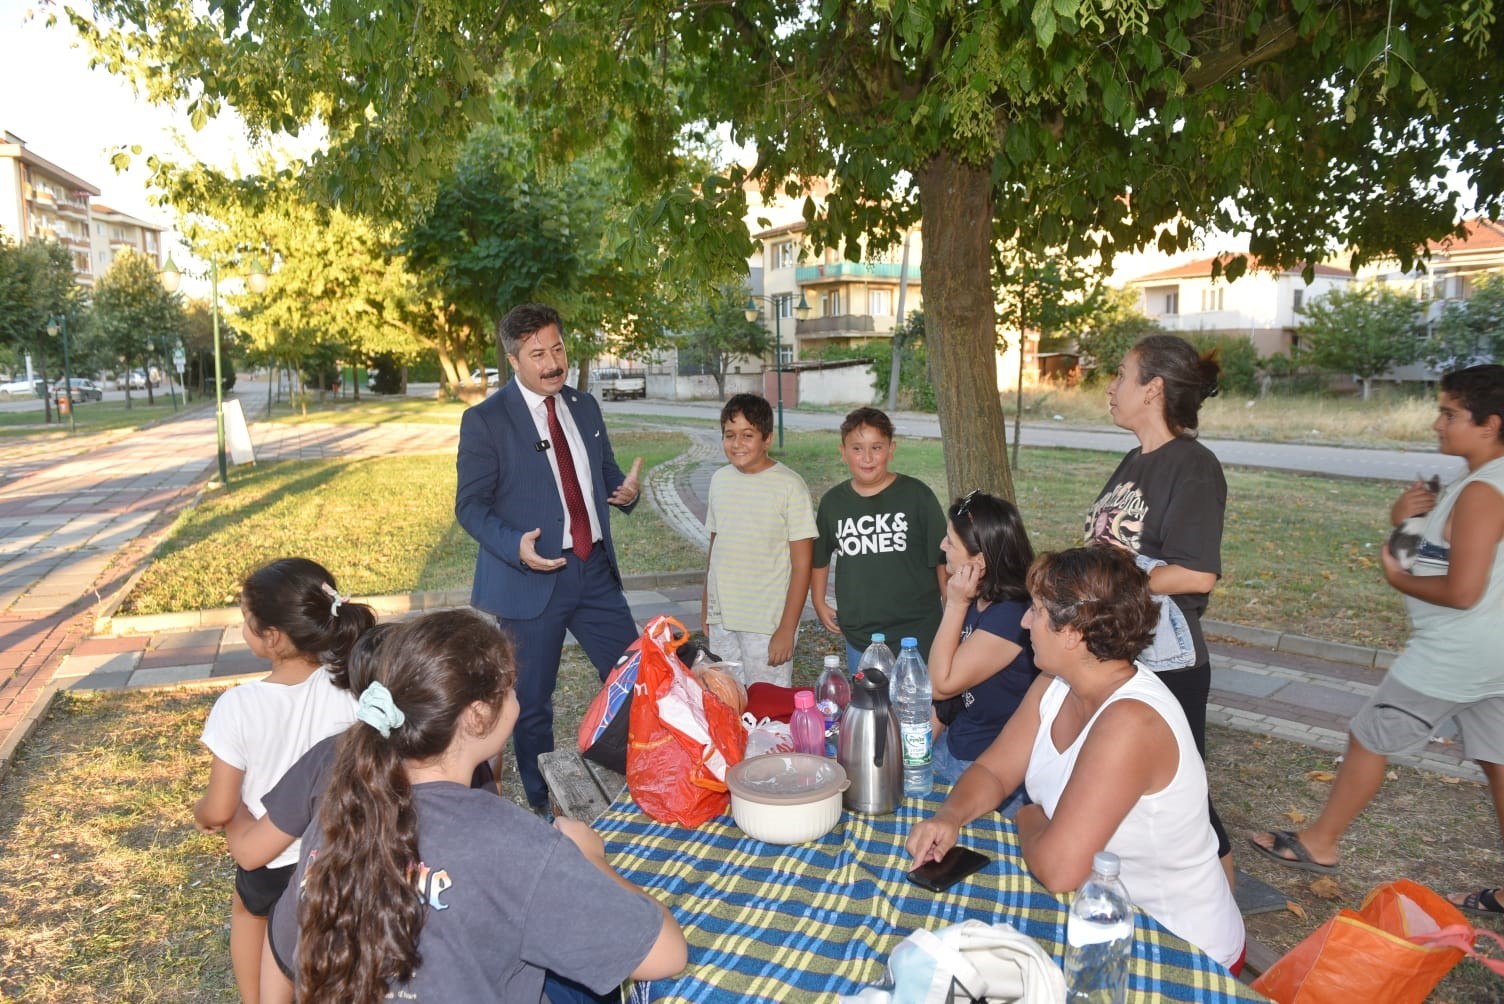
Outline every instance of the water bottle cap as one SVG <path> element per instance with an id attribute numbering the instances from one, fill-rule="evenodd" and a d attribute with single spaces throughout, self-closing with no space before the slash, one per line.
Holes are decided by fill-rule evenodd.
<path id="1" fill-rule="evenodd" d="M 814 707 L 815 703 L 813 692 L 806 690 L 800 690 L 795 693 L 794 700 L 795 709 L 810 709 Z"/>
<path id="2" fill-rule="evenodd" d="M 826 669 L 838 669 L 840 666 L 840 656 L 834 654 L 824 655 L 823 664 Z"/>
<path id="3" fill-rule="evenodd" d="M 917 637 L 908 636 L 901 639 L 901 648 L 912 648 L 917 649 Z"/>
<path id="4" fill-rule="evenodd" d="M 880 632 L 876 632 L 871 635 L 872 642 L 873 644 L 884 643 L 886 642 L 886 637 L 884 633 Z"/>
<path id="5" fill-rule="evenodd" d="M 1106 851 L 1099 851 L 1094 854 L 1093 863 L 1093 870 L 1107 878 L 1117 877 L 1120 872 L 1120 861 L 1119 856 L 1112 852 Z"/>

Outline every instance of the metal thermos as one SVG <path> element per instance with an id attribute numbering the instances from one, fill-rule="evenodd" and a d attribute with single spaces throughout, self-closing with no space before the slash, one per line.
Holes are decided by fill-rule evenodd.
<path id="1" fill-rule="evenodd" d="M 879 669 L 867 669 L 857 673 L 851 680 L 851 700 L 841 720 L 837 759 L 845 770 L 850 783 L 843 796 L 844 807 L 854 812 L 868 814 L 884 814 L 894 811 L 900 799 L 902 788 L 902 751 L 897 720 L 890 703 L 888 677 Z"/>

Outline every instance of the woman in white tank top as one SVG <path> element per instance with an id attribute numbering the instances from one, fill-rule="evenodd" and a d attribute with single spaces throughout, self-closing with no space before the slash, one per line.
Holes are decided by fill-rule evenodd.
<path id="1" fill-rule="evenodd" d="M 1160 680 L 1131 661 L 1150 639 L 1159 615 L 1145 576 L 1126 551 L 1095 546 L 1042 555 L 1031 569 L 1027 584 L 1033 605 L 1025 619 L 1041 674 L 999 737 L 962 776 L 938 814 L 914 827 L 906 845 L 917 863 L 939 859 L 957 840 L 961 827 L 997 807 L 1022 780 L 1032 801 L 1015 819 L 1024 859 L 1035 878 L 1053 892 L 1072 891 L 1089 875 L 1094 853 L 1109 849 L 1121 858 L 1123 883 L 1139 908 L 1225 965 L 1240 967 L 1244 941 L 1242 919 L 1216 855 L 1217 845 L 1209 820 L 1205 771 L 1180 704 Z"/>

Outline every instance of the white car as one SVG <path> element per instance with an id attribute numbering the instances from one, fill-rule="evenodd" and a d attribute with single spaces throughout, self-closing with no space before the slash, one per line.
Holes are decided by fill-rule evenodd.
<path id="1" fill-rule="evenodd" d="M 13 398 L 41 398 L 43 382 L 39 379 L 28 380 L 21 379 L 0 384 L 0 400 L 9 400 Z"/>

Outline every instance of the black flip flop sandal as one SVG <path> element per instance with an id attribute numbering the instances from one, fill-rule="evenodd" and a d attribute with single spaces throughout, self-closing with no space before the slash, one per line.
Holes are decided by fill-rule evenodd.
<path id="1" fill-rule="evenodd" d="M 1496 916 L 1504 914 L 1504 905 L 1498 900 L 1497 895 L 1501 890 L 1497 888 L 1484 888 L 1468 894 L 1461 903 L 1452 903 L 1459 908 L 1467 912 Z"/>
<path id="2" fill-rule="evenodd" d="M 1338 865 L 1316 862 L 1295 832 L 1282 830 L 1264 831 L 1275 838 L 1272 849 L 1253 840 L 1254 833 L 1249 835 L 1249 844 L 1262 855 L 1286 867 L 1326 875 L 1335 874 L 1338 870 Z"/>

